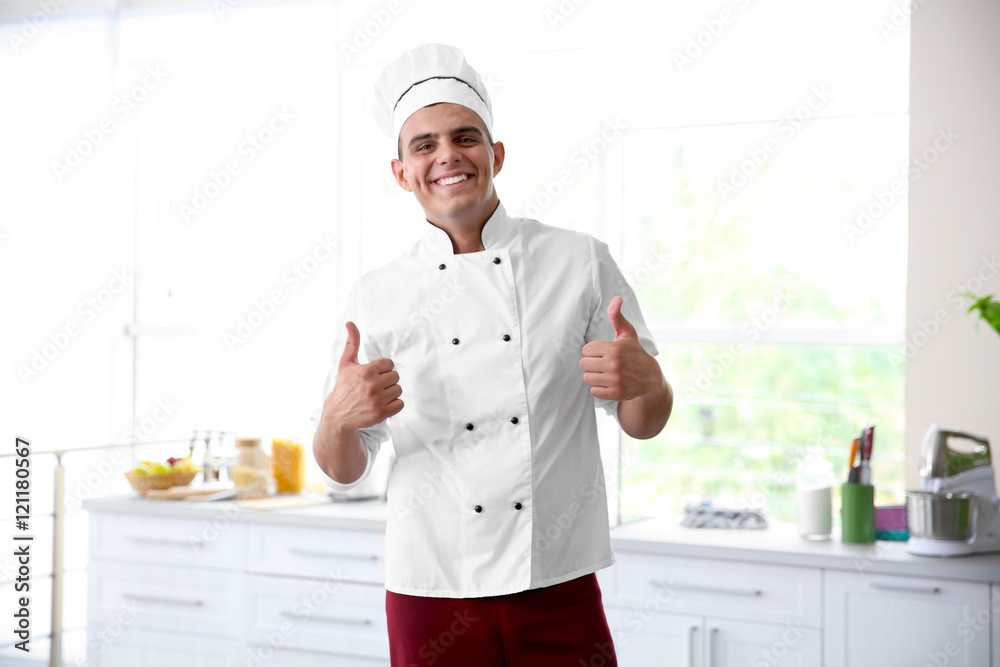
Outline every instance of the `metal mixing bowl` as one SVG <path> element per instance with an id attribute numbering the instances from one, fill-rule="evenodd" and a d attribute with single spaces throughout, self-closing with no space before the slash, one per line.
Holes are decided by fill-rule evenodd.
<path id="1" fill-rule="evenodd" d="M 908 530 L 911 537 L 945 540 L 967 540 L 972 537 L 975 523 L 975 498 L 974 494 L 964 492 L 939 494 L 925 491 L 906 491 L 906 513 Z"/>

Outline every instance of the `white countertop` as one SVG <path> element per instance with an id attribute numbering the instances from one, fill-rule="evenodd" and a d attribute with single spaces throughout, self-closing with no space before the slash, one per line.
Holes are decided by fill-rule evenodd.
<path id="1" fill-rule="evenodd" d="M 836 539 L 823 542 L 802 540 L 792 524 L 774 524 L 763 530 L 696 529 L 681 527 L 678 518 L 650 519 L 622 525 L 612 530 L 612 543 L 616 551 L 821 568 L 878 574 L 910 575 L 983 582 L 1000 583 L 1000 554 L 947 558 L 917 556 L 907 553 L 905 542 L 878 541 L 868 545 L 845 544 Z M 96 512 L 199 519 L 212 519 L 228 504 L 226 515 L 245 522 L 323 528 L 351 528 L 363 530 L 384 530 L 387 514 L 386 504 L 381 500 L 335 501 L 304 507 L 274 510 L 255 510 L 236 507 L 228 501 L 200 502 L 151 500 L 129 495 L 86 500 L 83 509 Z"/>
<path id="2" fill-rule="evenodd" d="M 612 530 L 613 546 L 618 551 L 704 558 L 831 569 L 874 574 L 888 574 L 922 576 L 982 582 L 1000 583 L 1000 554 L 942 558 L 912 555 L 906 551 L 907 543 L 898 541 L 877 541 L 872 544 L 845 544 L 836 539 L 825 541 L 810 541 L 799 537 L 795 524 L 772 524 L 764 530 L 732 530 L 682 527 L 677 519 L 647 519 L 623 525 Z M 834 526 L 835 539 L 839 530 Z"/>
<path id="3" fill-rule="evenodd" d="M 83 509 L 95 512 L 135 514 L 154 517 L 155 516 L 211 520 L 222 512 L 231 519 L 248 523 L 272 524 L 324 528 L 351 528 L 384 531 L 387 515 L 386 503 L 380 500 L 335 501 L 327 497 L 328 501 L 323 504 L 287 509 L 257 510 L 242 508 L 230 501 L 203 502 L 179 500 L 151 500 L 135 495 L 105 497 L 83 501 Z"/>

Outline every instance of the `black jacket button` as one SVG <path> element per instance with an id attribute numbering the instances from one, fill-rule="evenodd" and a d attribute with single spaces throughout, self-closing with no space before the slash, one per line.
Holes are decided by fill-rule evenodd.
<path id="1" fill-rule="evenodd" d="M 439 270 L 444 270 L 446 267 L 447 266 L 443 263 L 442 263 L 438 265 Z"/>
<path id="2" fill-rule="evenodd" d="M 498 265 L 501 263 L 501 259 L 499 257 L 495 257 L 493 260 L 493 263 L 497 265 Z"/>
<path id="3" fill-rule="evenodd" d="M 483 509 L 481 505 L 475 505 L 474 508 L 473 508 L 476 513 L 480 513 L 484 510 Z"/>
<path id="4" fill-rule="evenodd" d="M 453 338 L 451 342 L 452 342 L 453 345 L 458 345 L 460 341 L 459 340 L 458 338 Z"/>
<path id="5" fill-rule="evenodd" d="M 506 334 L 505 333 L 502 337 L 502 340 L 506 342 L 509 342 L 511 338 L 510 335 Z"/>
<path id="6" fill-rule="evenodd" d="M 515 425 L 519 423 L 519 419 L 515 416 L 516 417 L 512 417 L 509 421 L 511 421 L 509 422 Z"/>
<path id="7" fill-rule="evenodd" d="M 513 508 L 518 511 L 521 510 L 523 506 L 522 505 L 520 502 L 518 502 L 513 505 Z"/>
<path id="8" fill-rule="evenodd" d="M 472 423 L 467 423 L 466 425 L 465 423 L 465 428 L 470 431 L 473 430 L 474 426 Z"/>

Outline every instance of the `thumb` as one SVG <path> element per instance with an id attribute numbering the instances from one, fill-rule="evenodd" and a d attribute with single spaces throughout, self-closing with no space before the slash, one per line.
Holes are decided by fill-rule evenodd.
<path id="1" fill-rule="evenodd" d="M 633 326 L 628 321 L 621 312 L 623 301 L 622 296 L 615 296 L 610 303 L 607 312 L 608 321 L 615 330 L 615 340 L 631 337 L 632 338 L 637 338 L 636 332 Z"/>
<path id="2" fill-rule="evenodd" d="M 342 356 L 339 363 L 338 370 L 342 369 L 346 366 L 359 363 L 357 357 L 360 344 L 360 334 L 358 329 L 353 322 L 349 321 L 346 323 L 347 333 L 347 338 Z"/>

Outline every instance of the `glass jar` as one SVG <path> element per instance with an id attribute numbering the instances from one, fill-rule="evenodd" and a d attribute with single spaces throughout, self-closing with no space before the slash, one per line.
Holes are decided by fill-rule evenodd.
<path id="1" fill-rule="evenodd" d="M 832 490 L 835 482 L 833 463 L 823 457 L 822 447 L 810 447 L 807 456 L 798 465 L 796 483 L 796 505 L 799 533 L 803 538 L 811 540 L 827 540 L 831 538 L 832 528 Z"/>
<path id="2" fill-rule="evenodd" d="M 305 486 L 306 464 L 304 447 L 300 444 L 289 440 L 279 439 L 272 439 L 273 474 L 276 484 L 276 492 L 281 493 L 301 493 Z"/>
<path id="3" fill-rule="evenodd" d="M 261 438 L 236 438 L 236 444 L 238 452 L 236 465 L 234 471 L 233 479 L 235 487 L 242 490 L 262 493 L 267 491 L 268 483 L 268 457 L 261 447 Z"/>

